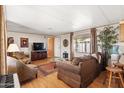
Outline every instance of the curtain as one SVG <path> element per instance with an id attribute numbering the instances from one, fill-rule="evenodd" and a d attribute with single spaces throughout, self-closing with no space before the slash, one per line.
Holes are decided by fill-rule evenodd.
<path id="1" fill-rule="evenodd" d="M 6 51 L 7 47 L 6 48 L 7 43 L 5 42 L 7 42 L 6 39 L 7 41 L 6 37 L 7 39 L 6 35 L 7 31 L 6 33 L 6 26 L 5 22 L 6 24 L 5 18 L 5 14 L 4 16 L 5 11 L 4 10 L 4 6 L 0 5 L 0 74 L 3 75 L 7 74 L 7 64 L 6 59 L 7 55 Z"/>

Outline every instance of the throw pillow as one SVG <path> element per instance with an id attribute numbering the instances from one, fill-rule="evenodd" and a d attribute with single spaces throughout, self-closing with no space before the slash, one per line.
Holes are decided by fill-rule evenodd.
<path id="1" fill-rule="evenodd" d="M 81 59 L 79 57 L 75 57 L 72 61 L 73 66 L 74 65 L 78 65 Z"/>

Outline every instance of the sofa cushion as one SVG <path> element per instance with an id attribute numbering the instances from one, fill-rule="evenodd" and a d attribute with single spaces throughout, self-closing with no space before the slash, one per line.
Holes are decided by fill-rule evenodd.
<path id="1" fill-rule="evenodd" d="M 80 57 L 75 57 L 72 61 L 71 63 L 74 65 L 78 65 L 81 60 Z"/>
<path id="2" fill-rule="evenodd" d="M 30 62 L 30 58 L 26 57 L 25 58 L 19 59 L 18 60 L 26 64 L 29 64 Z"/>
<path id="3" fill-rule="evenodd" d="M 25 58 L 24 53 L 17 53 L 19 52 L 15 53 L 15 58 L 18 59 L 22 59 L 24 56 Z"/>
<path id="4" fill-rule="evenodd" d="M 72 59 L 72 64 L 78 66 L 80 62 L 84 62 L 91 59 L 92 57 L 93 56 L 85 55 L 82 57 L 74 57 L 73 61 Z"/>
<path id="5" fill-rule="evenodd" d="M 68 63 L 64 62 L 57 62 L 56 64 L 59 69 L 63 69 L 67 71 L 69 71 L 76 74 L 80 74 L 80 70 L 79 66 L 76 66 L 72 64 L 67 62 Z"/>

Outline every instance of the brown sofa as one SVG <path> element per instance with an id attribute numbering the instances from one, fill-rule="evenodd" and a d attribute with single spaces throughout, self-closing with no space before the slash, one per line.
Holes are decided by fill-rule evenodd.
<path id="1" fill-rule="evenodd" d="M 86 87 L 90 84 L 91 84 L 94 79 L 98 76 L 100 72 L 99 63 L 97 59 L 91 56 L 85 56 L 83 57 L 78 57 L 73 59 L 73 61 L 69 62 L 56 62 L 56 64 L 58 68 L 58 76 L 57 74 L 58 79 L 62 80 L 63 81 L 71 87 L 77 88 L 82 87 Z"/>
<path id="2" fill-rule="evenodd" d="M 8 73 L 17 73 L 18 74 L 20 83 L 23 83 L 25 81 L 30 80 L 37 77 L 37 68 L 34 67 L 30 67 L 28 66 L 22 62 L 21 62 L 18 60 L 14 58 L 7 56 L 7 63 L 8 69 Z"/>

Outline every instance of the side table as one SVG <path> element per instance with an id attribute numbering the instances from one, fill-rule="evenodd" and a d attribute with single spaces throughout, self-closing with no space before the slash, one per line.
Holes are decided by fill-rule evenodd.
<path id="1" fill-rule="evenodd" d="M 112 78 L 117 79 L 119 79 L 120 80 L 123 87 L 124 87 L 124 84 L 121 73 L 122 73 L 122 69 L 114 67 L 106 67 L 106 69 L 109 73 L 109 82 L 108 86 L 110 89 Z M 117 74 L 117 76 L 114 75 Z"/>
<path id="2" fill-rule="evenodd" d="M 115 63 L 115 65 L 114 63 L 115 67 L 120 67 L 118 68 L 124 69 L 124 64 L 120 63 Z"/>
<path id="3" fill-rule="evenodd" d="M 115 63 L 115 65 L 114 63 L 115 67 L 121 68 L 123 71 L 122 70 L 123 80 L 124 78 L 124 64 L 120 63 Z"/>

